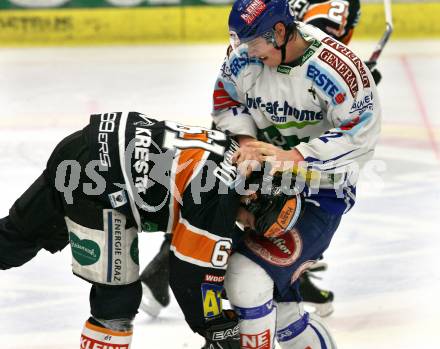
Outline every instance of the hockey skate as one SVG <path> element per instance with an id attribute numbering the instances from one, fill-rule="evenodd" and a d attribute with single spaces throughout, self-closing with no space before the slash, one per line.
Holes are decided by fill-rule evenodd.
<path id="1" fill-rule="evenodd" d="M 317 262 L 305 272 L 304 272 L 300 278 L 300 292 L 303 298 L 304 305 L 307 310 L 316 314 L 322 317 L 327 317 L 334 311 L 333 306 L 334 295 L 333 292 L 327 290 L 323 290 L 317 287 L 311 280 L 311 278 L 319 279 L 320 278 L 314 274 L 317 272 L 325 271 L 327 268 L 327 264 L 322 262 Z"/>
<path id="2" fill-rule="evenodd" d="M 171 241 L 169 236 L 165 234 L 165 239 L 160 248 L 159 252 L 143 271 L 140 277 L 143 293 L 140 309 L 153 317 L 157 317 L 162 309 L 169 305 L 170 301 L 169 288 L 169 249 Z"/>

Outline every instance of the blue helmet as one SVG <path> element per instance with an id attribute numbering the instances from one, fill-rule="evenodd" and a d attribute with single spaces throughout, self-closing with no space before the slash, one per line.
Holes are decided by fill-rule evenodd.
<path id="1" fill-rule="evenodd" d="M 281 22 L 287 26 L 291 25 L 295 20 L 295 17 L 287 0 L 237 0 L 233 5 L 229 17 L 229 30 L 233 36 L 235 34 L 241 43 L 247 42 L 264 34 L 272 30 L 276 23 Z"/>

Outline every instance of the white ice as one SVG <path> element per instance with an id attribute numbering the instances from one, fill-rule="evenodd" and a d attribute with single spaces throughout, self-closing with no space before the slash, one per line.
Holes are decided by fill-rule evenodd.
<path id="1" fill-rule="evenodd" d="M 333 332 L 340 349 L 385 349 L 438 348 L 440 337 L 438 329 L 440 308 L 440 232 L 438 220 L 440 212 L 440 120 L 438 86 L 440 79 L 440 41 L 403 42 L 391 41 L 380 58 L 379 67 L 384 77 L 379 87 L 383 109 L 383 133 L 375 157 L 358 188 L 358 199 L 355 207 L 344 219 L 325 257 L 330 267 L 319 285 L 332 289 L 336 295 L 334 314 L 326 320 Z M 225 51 L 225 46 L 157 46 L 78 48 L 0 49 L 0 216 L 5 216 L 13 202 L 41 172 L 53 148 L 63 137 L 86 125 L 90 113 L 102 111 L 137 110 L 161 119 L 170 119 L 189 124 L 209 126 L 212 88 Z M 71 274 L 69 247 L 53 256 L 43 251 L 33 260 L 21 268 L 0 272 L 0 347 L 4 349 L 46 349 L 79 348 L 79 337 L 82 326 L 89 314 L 88 296 L 89 285 Z M 156 320 L 141 313 L 136 320 L 133 348 L 200 348 L 203 341 L 186 326 L 175 300 Z M 141 235 L 141 267 L 155 254 L 162 238 L 160 233 Z M 374 42 L 354 42 L 353 47 L 363 58 L 367 58 L 374 47 Z"/>

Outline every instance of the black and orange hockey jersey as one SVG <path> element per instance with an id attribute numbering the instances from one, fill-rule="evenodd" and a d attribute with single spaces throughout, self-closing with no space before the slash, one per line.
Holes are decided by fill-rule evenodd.
<path id="1" fill-rule="evenodd" d="M 291 0 L 290 3 L 297 19 L 302 22 L 313 25 L 317 27 L 339 41 L 347 45 L 351 39 L 355 27 L 358 23 L 360 15 L 360 0 Z"/>
<path id="2" fill-rule="evenodd" d="M 170 121 L 158 121 L 137 112 L 116 112 L 92 115 L 89 128 L 91 158 L 99 160 L 100 174 L 104 173 L 108 183 L 105 191 L 99 198 L 131 218 L 138 231 L 163 231 L 172 234 L 170 284 L 190 326 L 195 331 L 203 333 L 206 321 L 221 314 L 221 290 L 228 257 L 232 244 L 232 235 L 239 203 L 239 196 L 231 186 L 235 179 L 237 172 L 230 159 L 239 145 L 223 132 L 203 128 L 186 126 Z"/>

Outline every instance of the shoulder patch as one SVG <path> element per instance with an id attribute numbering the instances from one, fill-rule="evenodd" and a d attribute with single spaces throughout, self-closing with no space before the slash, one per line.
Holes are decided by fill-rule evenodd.
<path id="1" fill-rule="evenodd" d="M 370 87 L 370 80 L 368 76 L 363 63 L 361 59 L 354 53 L 348 48 L 344 45 L 329 37 L 326 37 L 321 41 L 336 50 L 346 57 L 353 63 L 361 78 L 362 83 L 364 87 Z"/>
<path id="2" fill-rule="evenodd" d="M 352 96 L 355 97 L 359 89 L 355 73 L 353 71 L 344 60 L 339 57 L 328 49 L 324 48 L 320 53 L 318 57 L 320 60 L 326 63 L 334 69 L 342 78 L 348 86 Z"/>

